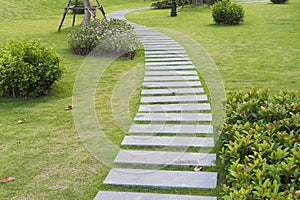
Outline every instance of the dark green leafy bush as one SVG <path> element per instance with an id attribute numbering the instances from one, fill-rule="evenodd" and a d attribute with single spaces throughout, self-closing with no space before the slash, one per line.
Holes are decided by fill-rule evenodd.
<path id="1" fill-rule="evenodd" d="M 95 20 L 87 25 L 82 27 L 77 27 L 73 29 L 69 35 L 68 42 L 73 53 L 80 55 L 88 55 L 86 54 L 96 55 L 120 56 L 129 54 L 134 53 L 137 48 L 141 45 L 137 36 L 134 32 L 133 27 L 124 20 L 114 19 L 107 20 L 105 19 L 100 20 Z"/>
<path id="2" fill-rule="evenodd" d="M 172 0 L 160 0 L 156 1 L 151 4 L 151 8 L 160 9 L 168 9 L 172 7 Z M 176 2 L 177 6 L 191 5 L 194 2 L 191 0 L 177 0 Z"/>
<path id="3" fill-rule="evenodd" d="M 19 41 L 11 40 L 6 43 L 0 43 L 0 96 L 11 97 L 36 97 L 47 94 L 48 91 L 53 84 L 55 82 L 61 78 L 62 74 L 62 67 L 61 60 L 57 54 L 55 53 L 53 49 L 37 41 Z"/>
<path id="4" fill-rule="evenodd" d="M 216 3 L 212 6 L 212 15 L 215 22 L 215 23 L 220 24 L 235 25 L 243 22 L 244 16 L 244 10 L 242 6 L 237 4 L 238 3 L 233 3 L 228 0 L 223 0 L 225 1 L 220 1 Z"/>
<path id="5" fill-rule="evenodd" d="M 287 2 L 289 0 L 271 0 L 271 2 L 273 2 L 275 4 L 283 4 Z"/>
<path id="6" fill-rule="evenodd" d="M 227 101 L 227 114 L 223 130 L 221 135 L 224 145 L 221 151 L 221 158 L 227 172 L 227 182 L 224 186 L 225 195 L 223 199 L 299 199 L 300 195 L 300 140 L 300 101 L 299 94 L 292 92 L 283 92 L 276 96 L 270 97 L 267 90 L 260 90 L 254 89 L 245 94 L 240 92 L 229 94 Z"/>

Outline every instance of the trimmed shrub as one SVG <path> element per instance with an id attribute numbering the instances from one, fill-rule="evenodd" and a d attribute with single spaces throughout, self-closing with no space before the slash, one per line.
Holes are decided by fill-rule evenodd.
<path id="1" fill-rule="evenodd" d="M 158 9 L 168 9 L 172 7 L 172 0 L 158 0 L 160 1 L 156 1 L 151 4 L 151 8 Z M 191 0 L 177 0 L 176 2 L 177 6 L 191 5 L 194 2 Z"/>
<path id="2" fill-rule="evenodd" d="M 289 0 L 271 0 L 272 3 L 277 4 L 283 4 L 287 2 Z"/>
<path id="3" fill-rule="evenodd" d="M 260 90 L 254 89 L 245 94 L 241 92 L 230 93 L 227 99 L 227 107 L 225 123 L 220 137 L 224 144 L 220 154 L 221 159 L 227 173 L 227 181 L 224 187 L 225 194 L 224 199 L 300 199 L 300 140 L 300 101 L 299 94 L 292 92 L 283 92 L 278 95 L 270 96 L 267 90 Z"/>
<path id="4" fill-rule="evenodd" d="M 220 24 L 235 25 L 243 22 L 244 16 L 244 10 L 242 6 L 237 4 L 238 3 L 233 3 L 227 0 L 223 0 L 225 1 L 220 1 L 216 3 L 212 6 L 212 15 L 215 22 L 215 23 Z"/>
<path id="5" fill-rule="evenodd" d="M 61 78 L 63 71 L 60 57 L 55 53 L 53 49 L 48 47 L 48 46 L 37 41 L 21 41 L 11 40 L 6 43 L 0 43 L 0 96 L 11 97 L 36 97 L 47 94 L 52 85 Z"/>
<path id="6" fill-rule="evenodd" d="M 88 55 L 86 54 L 95 55 L 118 56 L 123 56 L 129 54 L 131 59 L 136 49 L 140 48 L 140 43 L 138 37 L 134 32 L 133 27 L 124 20 L 114 19 L 106 20 L 105 18 L 100 20 L 95 20 L 91 22 L 87 25 L 82 27 L 77 27 L 73 29 L 69 35 L 68 43 L 69 43 L 72 52 L 79 55 Z"/>

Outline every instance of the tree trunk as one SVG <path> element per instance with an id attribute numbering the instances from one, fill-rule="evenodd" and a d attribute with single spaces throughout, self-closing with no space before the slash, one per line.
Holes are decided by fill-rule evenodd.
<path id="1" fill-rule="evenodd" d="M 82 0 L 84 5 L 85 10 L 84 11 L 84 17 L 82 23 L 81 21 L 81 26 L 84 26 L 89 23 L 91 18 L 91 14 L 89 10 L 87 9 L 91 9 L 93 8 L 92 1 L 93 0 Z"/>
<path id="2" fill-rule="evenodd" d="M 194 5 L 198 6 L 202 6 L 203 4 L 203 0 L 195 0 Z"/>

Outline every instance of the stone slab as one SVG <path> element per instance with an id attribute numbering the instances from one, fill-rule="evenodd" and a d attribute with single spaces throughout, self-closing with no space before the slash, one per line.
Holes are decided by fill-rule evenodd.
<path id="1" fill-rule="evenodd" d="M 169 50 L 169 49 L 173 50 L 174 49 L 183 50 L 185 49 L 181 46 L 176 44 L 172 45 L 168 44 L 162 45 L 155 45 L 149 44 L 145 44 L 143 45 L 145 50 L 165 50 L 163 49 Z"/>
<path id="2" fill-rule="evenodd" d="M 196 75 L 198 74 L 197 71 L 193 70 L 184 70 L 186 71 L 178 70 L 174 70 L 170 71 L 145 71 L 145 76 L 168 76 L 185 75 Z"/>
<path id="3" fill-rule="evenodd" d="M 172 147 L 178 147 L 180 148 L 185 147 L 183 148 L 192 147 L 199 147 L 197 148 L 204 147 L 214 147 L 214 139 L 209 137 L 194 137 L 174 136 L 125 136 L 121 144 L 123 146 L 149 146 L 153 147 L 157 146 Z"/>
<path id="4" fill-rule="evenodd" d="M 194 94 L 203 93 L 204 91 L 204 89 L 202 88 L 178 88 L 174 89 L 168 88 L 170 89 L 146 89 L 148 90 L 143 89 L 141 93 L 143 95 L 169 95 L 174 94 L 172 95 L 181 94 Z"/>
<path id="5" fill-rule="evenodd" d="M 191 166 L 215 166 L 216 160 L 216 154 L 199 153 L 181 152 L 158 151 L 149 151 L 129 150 L 120 150 L 114 161 L 115 163 L 120 164 L 144 165 L 167 166 L 186 166 L 184 167 Z"/>
<path id="6" fill-rule="evenodd" d="M 202 133 L 211 134 L 213 133 L 213 126 L 211 125 L 205 125 L 185 124 L 133 124 L 130 128 L 128 132 L 130 134 L 161 134 L 159 133 L 166 134 L 188 134 L 186 135 L 198 134 Z"/>
<path id="7" fill-rule="evenodd" d="M 189 58 L 187 54 L 153 54 L 151 55 L 150 53 L 149 55 L 145 55 L 145 57 L 146 59 L 151 58 L 179 58 L 177 57 L 184 58 Z"/>
<path id="8" fill-rule="evenodd" d="M 159 45 L 166 44 L 175 45 L 175 44 L 179 45 L 179 43 L 175 41 L 169 40 L 165 40 L 159 41 L 159 42 L 155 40 L 156 41 L 152 41 L 148 40 L 147 42 L 147 40 L 143 42 L 143 45 L 147 44 L 151 45 L 149 44 L 154 45 Z"/>
<path id="9" fill-rule="evenodd" d="M 147 66 L 145 67 L 146 71 L 159 71 L 174 70 L 186 70 L 195 69 L 195 66 L 193 65 L 176 65 L 178 66 L 174 65 L 176 66 Z"/>
<path id="10" fill-rule="evenodd" d="M 197 196 L 183 195 L 165 194 L 145 193 L 124 192 L 117 192 L 103 191 L 99 191 L 97 195 L 94 199 L 95 200 L 217 200 L 217 197 L 207 196 Z"/>
<path id="11" fill-rule="evenodd" d="M 169 50 L 163 50 L 149 51 L 145 51 L 145 53 L 143 54 L 148 55 L 156 55 L 169 54 L 173 54 L 177 55 L 186 54 L 186 51 L 184 50 L 173 50 L 167 49 Z"/>
<path id="12" fill-rule="evenodd" d="M 139 108 L 139 112 L 176 112 L 193 111 L 198 111 L 211 110 L 210 104 L 209 103 L 193 104 L 186 104 L 180 103 L 182 104 L 162 104 L 144 105 L 140 105 Z"/>
<path id="13" fill-rule="evenodd" d="M 167 81 L 194 81 L 199 80 L 199 77 L 197 76 L 184 76 L 178 75 L 180 76 L 144 76 L 144 82 L 151 81 L 158 81 L 162 82 Z"/>
<path id="14" fill-rule="evenodd" d="M 134 119 L 134 121 L 147 122 L 207 122 L 212 121 L 212 114 L 208 113 L 137 113 Z"/>
<path id="15" fill-rule="evenodd" d="M 133 186 L 157 187 L 162 188 L 198 188 L 198 189 L 202 188 L 206 189 L 211 188 L 211 189 L 216 188 L 217 184 L 217 172 L 193 172 L 181 171 L 159 170 L 150 170 L 136 169 L 132 169 L 112 168 L 104 181 L 104 184 L 116 185 Z"/>
<path id="16" fill-rule="evenodd" d="M 179 50 L 184 51 L 184 48 L 182 47 L 166 47 L 168 46 L 164 47 L 150 47 L 144 46 L 144 50 L 147 51 L 181 51 Z"/>
<path id="17" fill-rule="evenodd" d="M 172 40 L 169 38 L 156 38 L 158 37 L 154 38 L 150 38 L 139 36 L 140 41 L 143 43 L 156 43 L 165 42 L 165 43 L 169 42 L 170 43 L 175 41 L 173 40 Z"/>
<path id="18" fill-rule="evenodd" d="M 206 95 L 187 95 L 183 96 L 177 95 L 179 96 L 156 96 L 142 97 L 140 102 L 143 103 L 172 103 L 179 102 L 177 103 L 184 102 L 200 102 L 207 101 L 208 99 Z M 176 104 L 176 106 L 180 107 L 180 104 Z"/>
<path id="19" fill-rule="evenodd" d="M 186 61 L 182 60 L 184 61 L 176 61 L 172 62 L 174 61 L 164 62 L 146 62 L 146 64 L 144 65 L 149 66 L 165 66 L 172 65 L 170 66 L 177 65 L 190 65 L 194 64 L 190 61 Z"/>
<path id="20" fill-rule="evenodd" d="M 147 63 L 148 62 L 155 62 L 170 61 L 190 61 L 190 58 L 188 57 L 183 57 L 177 56 L 179 57 L 167 58 L 169 57 L 161 58 L 147 58 L 145 59 Z"/>
<path id="21" fill-rule="evenodd" d="M 189 81 L 183 82 L 184 81 L 180 82 L 144 82 L 142 85 L 143 88 L 174 88 L 181 87 L 179 88 L 186 87 L 192 87 L 201 86 L 201 83 L 198 81 Z"/>

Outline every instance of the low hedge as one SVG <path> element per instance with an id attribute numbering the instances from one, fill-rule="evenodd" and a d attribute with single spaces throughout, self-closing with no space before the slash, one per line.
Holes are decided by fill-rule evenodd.
<path id="1" fill-rule="evenodd" d="M 271 0 L 272 3 L 277 4 L 284 4 L 289 0 Z"/>
<path id="2" fill-rule="evenodd" d="M 172 7 L 172 0 L 159 0 L 154 2 L 153 2 L 150 7 L 156 9 L 168 9 Z M 177 6 L 191 5 L 194 2 L 191 0 L 177 0 L 176 2 Z"/>
<path id="3" fill-rule="evenodd" d="M 220 153 L 221 159 L 227 173 L 226 180 L 224 187 L 225 195 L 223 199 L 300 199 L 300 144 L 299 140 L 300 136 L 300 101 L 299 94 L 295 92 L 283 92 L 278 95 L 270 96 L 267 90 L 252 89 L 247 93 L 238 92 L 232 93 L 228 96 L 227 103 L 227 113 L 221 137 L 224 145 Z"/>
<path id="4" fill-rule="evenodd" d="M 0 96 L 9 97 L 36 97 L 47 94 L 52 85 L 61 78 L 63 72 L 63 68 L 60 57 L 52 48 L 47 45 L 34 40 L 32 41 L 23 40 L 19 41 L 15 40 L 11 40 L 6 43 L 0 43 Z"/>
<path id="5" fill-rule="evenodd" d="M 244 19 L 245 12 L 242 6 L 234 2 L 230 2 L 230 0 L 222 0 L 224 1 L 219 1 L 212 6 L 212 15 L 213 19 L 216 24 L 232 25 L 236 25 L 241 23 L 245 20 Z"/>
<path id="6" fill-rule="evenodd" d="M 83 55 L 113 56 L 127 56 L 131 59 L 133 59 L 135 50 L 140 48 L 140 43 L 138 37 L 135 33 L 133 27 L 125 21 L 113 18 L 108 20 L 104 19 L 91 21 L 88 25 L 76 27 L 70 32 L 68 40 L 69 45 L 71 50 L 74 54 Z"/>

